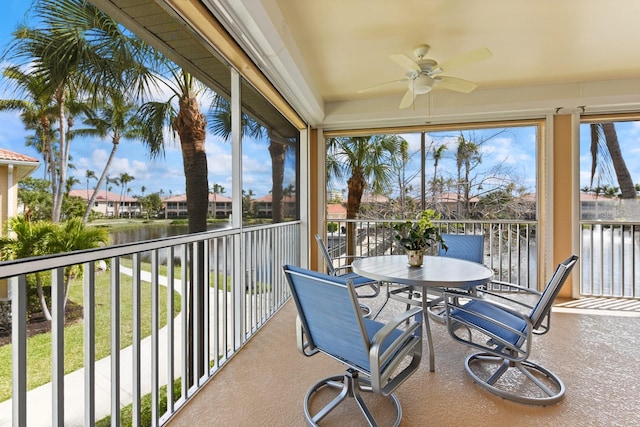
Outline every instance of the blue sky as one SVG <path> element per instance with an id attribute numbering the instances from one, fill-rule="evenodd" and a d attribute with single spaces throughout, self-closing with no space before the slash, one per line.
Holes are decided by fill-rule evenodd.
<path id="1" fill-rule="evenodd" d="M 185 190 L 182 156 L 178 138 L 165 146 L 166 157 L 150 160 L 142 143 L 135 141 L 123 141 L 119 146 L 109 172 L 110 177 L 114 177 L 125 172 L 136 178 L 130 183 L 131 195 L 142 195 L 141 187 L 146 187 L 145 194 L 163 190 L 164 194 L 183 194 Z M 72 162 L 76 167 L 68 173 L 81 181 L 74 188 L 86 188 L 86 170 L 92 170 L 97 176 L 101 173 L 112 147 L 111 141 L 96 138 L 86 139 L 78 139 L 72 141 L 71 148 Z M 243 188 L 252 190 L 258 197 L 268 194 L 271 189 L 271 162 L 265 141 L 247 141 L 244 145 L 244 163 Z M 207 135 L 206 149 L 208 158 L 209 186 L 220 183 L 225 189 L 225 194 L 230 196 L 232 191 L 231 172 L 231 145 L 212 135 Z M 0 113 L 0 147 L 39 158 L 37 152 L 24 144 L 27 135 L 17 113 L 11 112 Z M 0 18 L 0 46 L 5 46 L 11 38 L 11 33 L 24 18 L 25 13 L 30 5 L 31 1 L 5 0 Z M 4 99 L 13 99 L 15 95 L 6 89 L 4 82 L 0 81 L 0 96 Z M 39 170 L 32 175 L 36 178 L 43 178 L 43 171 Z M 82 124 L 77 121 L 75 127 L 80 128 Z M 114 187 L 114 193 L 120 191 Z M 90 182 L 95 186 L 95 179 Z"/>

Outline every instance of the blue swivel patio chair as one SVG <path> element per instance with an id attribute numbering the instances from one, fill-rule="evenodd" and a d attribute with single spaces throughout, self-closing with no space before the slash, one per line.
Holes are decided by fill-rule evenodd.
<path id="1" fill-rule="evenodd" d="M 578 259 L 577 255 L 573 255 L 559 264 L 542 293 L 537 291 L 507 283 L 493 282 L 502 285 L 501 291 L 483 290 L 483 298 L 450 290 L 445 291 L 446 320 L 449 333 L 455 340 L 482 351 L 468 356 L 465 361 L 465 367 L 467 372 L 475 382 L 490 392 L 503 398 L 521 403 L 540 405 L 550 405 L 558 402 L 564 397 L 565 387 L 560 378 L 549 370 L 538 364 L 529 360 L 533 335 L 547 333 L 550 327 L 551 306 Z M 526 295 L 537 297 L 534 304 L 527 303 Z"/>
<path id="2" fill-rule="evenodd" d="M 335 263 L 341 260 L 351 260 L 357 258 L 352 256 L 340 257 L 331 257 L 330 253 L 321 236 L 316 233 L 315 238 L 320 250 L 325 260 L 326 268 L 328 274 L 352 280 L 355 288 L 358 289 L 358 298 L 374 298 L 379 295 L 381 287 L 381 282 L 376 280 L 364 277 L 352 272 L 350 264 L 336 267 Z M 364 304 L 360 304 L 363 311 L 369 315 L 371 314 L 371 308 Z M 367 289 L 367 291 L 362 291 L 362 289 Z"/>
<path id="3" fill-rule="evenodd" d="M 400 314 L 386 324 L 362 316 L 352 280 L 286 265 L 284 269 L 298 312 L 298 348 L 306 357 L 322 352 L 347 366 L 345 375 L 329 377 L 318 382 L 309 389 L 304 400 L 305 415 L 309 424 L 316 425 L 347 397 L 353 397 L 370 425 L 375 427 L 376 423 L 370 410 L 365 404 L 362 394 L 370 392 L 386 397 L 392 401 L 397 411 L 395 426 L 399 425 L 402 415 L 400 403 L 393 392 L 419 367 L 422 353 L 422 312 L 419 307 Z M 316 393 L 325 388 L 335 390 L 335 397 L 322 409 L 313 415 L 310 411 L 310 403 Z"/>
<path id="4" fill-rule="evenodd" d="M 448 234 L 441 234 L 447 249 L 445 249 L 442 245 L 438 244 L 438 256 L 451 257 L 481 263 L 483 262 L 484 246 L 484 235 Z M 388 288 L 387 300 L 391 299 L 406 303 L 408 308 L 412 306 L 421 306 L 421 295 L 422 289 L 418 290 L 412 286 L 401 286 L 394 289 Z M 445 313 L 443 293 L 444 288 L 433 288 L 428 291 L 427 312 L 431 318 L 443 324 L 445 323 L 444 315 Z M 456 289 L 477 294 L 476 287 L 468 287 Z M 377 313 L 383 309 L 381 307 Z"/>
<path id="5" fill-rule="evenodd" d="M 442 234 L 443 239 L 448 249 L 446 249 L 440 244 L 438 248 L 438 256 L 455 258 L 474 262 L 482 264 L 484 260 L 484 235 L 458 234 Z M 429 300 L 428 312 L 431 318 L 442 323 L 446 322 L 444 316 L 445 312 L 444 303 L 442 295 L 442 289 L 434 289 L 431 291 L 437 293 L 437 296 Z M 477 287 L 458 288 L 458 289 L 477 295 Z"/>

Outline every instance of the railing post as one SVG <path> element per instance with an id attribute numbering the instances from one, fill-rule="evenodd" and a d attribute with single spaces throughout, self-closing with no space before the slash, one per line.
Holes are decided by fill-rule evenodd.
<path id="1" fill-rule="evenodd" d="M 84 426 L 93 426 L 95 423 L 95 289 L 95 262 L 84 263 L 83 297 L 84 349 L 84 386 L 85 390 L 84 397 Z"/>
<path id="2" fill-rule="evenodd" d="M 26 377 L 27 343 L 26 312 L 27 290 L 26 275 L 8 278 L 12 299 L 11 303 L 12 317 L 12 427 L 25 427 L 27 424 L 27 381 Z"/>
<path id="3" fill-rule="evenodd" d="M 64 284 L 64 267 L 60 267 L 52 270 L 52 287 L 51 285 L 52 311 L 51 338 L 52 344 L 52 426 L 64 426 L 64 330 L 65 314 L 64 299 L 65 295 Z"/>
<path id="4" fill-rule="evenodd" d="M 132 426 L 141 426 L 141 339 L 141 293 L 140 270 L 140 254 L 135 252 L 132 256 Z"/>
<path id="5" fill-rule="evenodd" d="M 110 322 L 111 326 L 110 331 L 111 361 L 110 365 L 111 382 L 110 380 L 111 392 L 111 426 L 116 427 L 120 426 L 120 257 L 111 257 L 110 276 Z"/>

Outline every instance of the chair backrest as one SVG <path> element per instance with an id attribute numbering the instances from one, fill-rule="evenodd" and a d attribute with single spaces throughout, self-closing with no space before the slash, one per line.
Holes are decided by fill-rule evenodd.
<path id="1" fill-rule="evenodd" d="M 449 234 L 442 234 L 443 239 L 448 248 L 447 251 L 439 244 L 438 255 L 441 256 L 456 258 L 475 262 L 483 264 L 484 244 L 484 235 Z"/>
<path id="2" fill-rule="evenodd" d="M 312 349 L 317 349 L 365 372 L 370 372 L 369 353 L 369 342 L 354 288 L 351 282 L 345 279 L 285 264 L 284 270 L 308 341 Z"/>
<path id="3" fill-rule="evenodd" d="M 551 277 L 539 299 L 535 306 L 533 308 L 529 316 L 532 322 L 534 330 L 540 327 L 545 317 L 549 312 L 555 299 L 577 261 L 579 257 L 576 255 L 572 255 L 560 263 Z"/>
<path id="4" fill-rule="evenodd" d="M 336 275 L 335 265 L 333 265 L 333 261 L 328 251 L 328 248 L 326 247 L 322 238 L 322 237 L 316 233 L 315 238 L 322 254 L 325 259 L 326 269 L 327 267 L 327 273 L 331 275 Z"/>

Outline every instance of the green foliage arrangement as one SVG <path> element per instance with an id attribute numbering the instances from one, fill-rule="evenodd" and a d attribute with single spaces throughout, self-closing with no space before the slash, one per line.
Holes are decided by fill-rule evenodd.
<path id="1" fill-rule="evenodd" d="M 438 220 L 441 216 L 432 209 L 428 209 L 420 212 L 417 220 L 413 221 L 409 220 L 401 223 L 394 224 L 393 227 L 396 232 L 395 238 L 398 242 L 400 246 L 407 250 L 425 250 L 435 244 L 440 244 L 446 250 L 448 249 L 437 225 L 433 224 L 434 219 Z"/>

